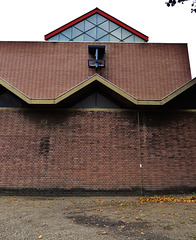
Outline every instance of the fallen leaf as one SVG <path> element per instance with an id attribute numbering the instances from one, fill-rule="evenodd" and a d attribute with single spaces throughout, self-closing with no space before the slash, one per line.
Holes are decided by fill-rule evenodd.
<path id="1" fill-rule="evenodd" d="M 97 232 L 98 235 L 104 235 L 109 234 L 105 231 L 101 232 Z"/>
<path id="2" fill-rule="evenodd" d="M 148 202 L 153 202 L 153 203 L 157 202 L 162 203 L 173 202 L 177 203 L 181 202 L 188 203 L 195 203 L 196 201 L 196 197 L 194 196 L 193 196 L 186 198 L 181 197 L 167 196 L 156 196 L 152 197 L 143 197 L 139 198 L 139 200 L 135 203 L 138 205 L 144 204 Z"/>

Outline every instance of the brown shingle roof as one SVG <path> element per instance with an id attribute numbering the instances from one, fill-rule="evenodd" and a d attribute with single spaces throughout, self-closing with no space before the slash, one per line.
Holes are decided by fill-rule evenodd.
<path id="1" fill-rule="evenodd" d="M 4 80 L 17 89 L 32 99 L 53 99 L 61 95 L 96 73 L 100 75 L 116 86 L 139 100 L 160 100 L 186 83 L 191 80 L 191 76 L 189 62 L 188 53 L 186 44 L 169 44 L 139 43 L 101 43 L 101 45 L 105 45 L 106 51 L 105 56 L 106 68 L 97 70 L 88 68 L 88 59 L 93 57 L 88 54 L 88 45 L 99 44 L 99 43 L 77 42 L 0 42 L 0 78 Z"/>

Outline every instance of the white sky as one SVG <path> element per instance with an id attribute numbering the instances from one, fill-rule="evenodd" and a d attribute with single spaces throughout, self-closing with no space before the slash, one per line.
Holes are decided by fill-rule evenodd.
<path id="1" fill-rule="evenodd" d="M 190 12 L 192 0 L 191 0 L 183 5 L 179 4 L 172 8 L 168 8 L 165 4 L 166 0 L 123 0 L 119 1 L 105 0 L 74 0 L 70 1 L 62 0 L 0 0 L 0 41 L 44 41 L 44 35 L 97 7 L 116 18 L 146 35 L 149 36 L 149 42 L 168 43 L 188 43 L 189 55 L 191 65 L 192 77 L 196 77 L 196 35 L 195 31 L 196 21 L 196 14 Z"/>

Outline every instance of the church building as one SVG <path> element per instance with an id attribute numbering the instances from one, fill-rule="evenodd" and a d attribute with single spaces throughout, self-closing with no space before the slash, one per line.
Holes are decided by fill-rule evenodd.
<path id="1" fill-rule="evenodd" d="M 149 43 L 149 37 L 99 9 L 95 9 L 45 35 L 45 41 L 39 42 L 0 42 L 0 184 L 0 191 L 77 191 L 125 191 L 129 193 L 162 192 L 196 192 L 196 78 L 192 79 L 190 68 L 187 44 Z"/>

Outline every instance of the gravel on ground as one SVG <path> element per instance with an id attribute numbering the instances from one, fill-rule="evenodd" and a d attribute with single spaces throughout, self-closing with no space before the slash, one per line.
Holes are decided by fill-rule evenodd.
<path id="1" fill-rule="evenodd" d="M 0 196 L 0 240 L 35 240 L 39 239 L 48 240 L 101 240 L 112 240 L 125 239 L 142 240 L 177 240 L 196 239 L 196 203 L 156 203 L 148 202 L 144 204 L 137 204 L 139 197 L 117 196 L 77 197 L 56 197 L 4 196 Z"/>

